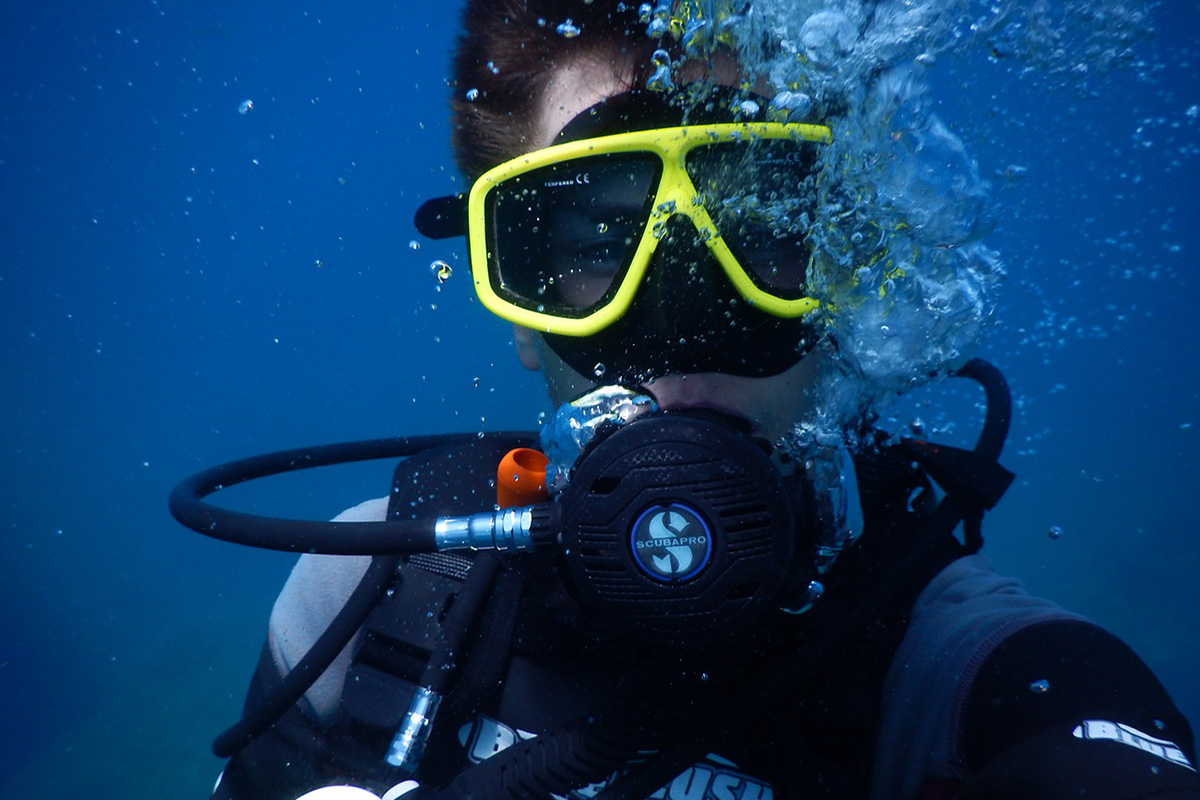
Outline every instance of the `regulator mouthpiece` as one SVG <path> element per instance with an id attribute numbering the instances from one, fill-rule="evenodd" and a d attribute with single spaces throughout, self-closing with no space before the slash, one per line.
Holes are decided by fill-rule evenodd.
<path id="1" fill-rule="evenodd" d="M 599 388 L 574 401 L 564 404 L 557 409 L 554 416 L 542 430 L 540 437 L 543 450 L 547 457 L 546 484 L 551 494 L 556 494 L 566 486 L 576 463 L 592 443 L 620 427 L 657 411 L 658 407 L 653 398 L 618 385 L 612 385 Z"/>

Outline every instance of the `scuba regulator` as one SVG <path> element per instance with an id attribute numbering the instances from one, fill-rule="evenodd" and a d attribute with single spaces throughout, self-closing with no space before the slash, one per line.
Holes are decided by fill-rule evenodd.
<path id="1" fill-rule="evenodd" d="M 800 473 L 784 477 L 769 456 L 770 444 L 749 436 L 740 420 L 710 411 L 659 411 L 651 398 L 611 385 L 564 406 L 542 432 L 543 457 L 535 450 L 519 456 L 526 461 L 547 461 L 546 490 L 531 492 L 515 480 L 523 470 L 526 486 L 538 480 L 537 472 L 510 464 L 496 471 L 501 506 L 523 497 L 540 501 L 461 517 L 358 523 L 324 523 L 263 518 L 223 509 L 202 502 L 205 496 L 233 484 L 286 471 L 357 460 L 410 455 L 465 438 L 453 435 L 354 443 L 278 453 L 231 463 L 197 474 L 177 487 L 170 500 L 172 514 L 184 525 L 214 538 L 271 549 L 332 554 L 389 554 L 470 549 L 510 551 L 556 548 L 563 582 L 576 601 L 597 620 L 621 631 L 666 644 L 701 644 L 742 629 L 772 608 L 800 613 L 821 594 L 816 554 L 829 551 L 832 542 L 817 540 L 816 492 Z M 861 516 L 844 515 L 836 536 L 845 545 L 861 530 Z M 852 471 L 838 487 L 854 491 Z"/>
<path id="2" fill-rule="evenodd" d="M 479 440 L 531 445 L 533 434 L 456 434 L 374 440 L 298 449 L 249 458 L 205 470 L 178 484 L 170 498 L 170 511 L 181 524 L 213 538 L 251 546 L 295 552 L 376 556 L 342 611 L 271 696 L 214 742 L 215 753 L 230 757 L 263 732 L 302 696 L 354 636 L 391 581 L 401 554 L 462 550 L 553 551 L 563 584 L 585 612 L 610 627 L 655 643 L 685 647 L 715 642 L 752 626 L 777 610 L 797 615 L 811 607 L 824 590 L 820 580 L 841 551 L 855 542 L 863 528 L 853 464 L 846 450 L 834 448 L 802 469 L 786 475 L 770 457 L 770 444 L 750 436 L 740 420 L 710 411 L 659 411 L 651 398 L 620 387 L 605 387 L 562 407 L 541 433 L 542 452 L 511 452 L 497 472 L 498 496 L 503 507 L 464 516 L 348 523 L 281 519 L 253 515 L 212 506 L 203 498 L 231 485 L 291 471 L 358 461 L 411 456 L 433 448 Z M 946 493 L 932 518 L 947 534 L 963 521 L 967 553 L 978 549 L 982 511 L 993 506 L 1013 478 L 997 461 L 1009 425 L 1010 399 L 1001 374 L 983 361 L 972 360 L 957 374 L 980 382 L 987 394 L 987 419 L 974 451 L 908 440 L 901 444 Z M 440 699 L 440 688 L 430 686 L 418 693 L 386 759 L 391 765 L 414 772 Z"/>
<path id="3" fill-rule="evenodd" d="M 754 623 L 765 612 L 782 607 L 797 611 L 807 607 L 820 592 L 814 561 L 816 543 L 813 492 L 800 475 L 783 476 L 769 456 L 770 444 L 750 436 L 740 420 L 707 410 L 658 412 L 651 399 L 619 387 L 604 387 L 562 408 L 542 432 L 542 443 L 550 461 L 549 484 L 556 497 L 558 540 L 566 585 L 582 608 L 618 630 L 662 643 L 695 644 L 721 638 Z"/>

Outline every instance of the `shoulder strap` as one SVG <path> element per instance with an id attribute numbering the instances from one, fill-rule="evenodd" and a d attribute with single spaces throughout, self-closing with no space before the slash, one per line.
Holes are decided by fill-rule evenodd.
<path id="1" fill-rule="evenodd" d="M 519 570 L 505 565 L 493 554 L 430 553 L 406 556 L 397 567 L 395 578 L 368 617 L 343 688 L 342 707 L 356 724 L 352 737 L 381 765 L 418 692 L 431 692 L 437 698 L 448 696 L 453 683 L 455 700 L 446 710 L 451 718 L 468 711 L 456 683 L 463 673 L 477 686 L 482 680 L 479 672 L 490 673 L 498 651 L 506 651 L 512 628 L 504 616 L 511 616 L 520 592 Z M 401 463 L 394 474 L 389 506 L 389 518 L 415 518 L 477 512 L 493 505 L 495 468 L 510 444 L 482 441 L 438 449 Z M 422 760 L 419 747 L 401 767 L 410 775 Z M 498 586 L 505 614 L 498 619 L 492 611 Z"/>

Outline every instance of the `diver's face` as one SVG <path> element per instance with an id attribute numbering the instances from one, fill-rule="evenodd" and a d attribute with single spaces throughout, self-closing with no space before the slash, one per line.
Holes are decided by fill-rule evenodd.
<path id="1" fill-rule="evenodd" d="M 812 411 L 812 389 L 821 368 L 822 359 L 819 348 L 782 373 L 768 377 L 745 377 L 713 372 L 670 375 L 653 379 L 640 388 L 651 393 L 662 408 L 684 408 L 705 407 L 742 417 L 750 422 L 756 434 L 775 441 L 791 432 L 793 425 Z M 550 146 L 564 126 L 582 112 L 599 102 L 627 91 L 630 87 L 628 79 L 613 64 L 580 62 L 561 70 L 557 78 L 548 88 L 538 124 L 537 148 Z M 518 327 L 514 335 L 519 358 L 527 368 L 543 371 L 552 401 L 557 405 L 573 399 L 600 385 L 566 365 L 537 332 Z"/>

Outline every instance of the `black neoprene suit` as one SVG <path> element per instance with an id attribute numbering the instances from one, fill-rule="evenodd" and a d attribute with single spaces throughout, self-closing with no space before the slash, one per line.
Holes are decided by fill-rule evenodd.
<path id="1" fill-rule="evenodd" d="M 1058 621 L 1034 625 L 1010 637 L 987 658 L 970 689 L 961 735 L 964 758 L 959 778 L 928 781 L 919 796 L 929 798 L 1079 798 L 1106 800 L 1200 797 L 1196 771 L 1124 742 L 1088 740 L 1072 734 L 1082 720 L 1115 720 L 1175 745 L 1195 765 L 1193 733 L 1149 668 L 1121 641 L 1088 622 Z M 465 657 L 454 687 L 442 708 L 418 778 L 423 786 L 408 799 L 535 796 L 488 777 L 473 782 L 459 777 L 473 770 L 468 751 L 485 720 L 504 720 L 503 730 L 544 734 L 637 691 L 635 677 L 651 663 L 674 663 L 649 647 L 591 625 L 562 597 L 549 565 L 528 557 L 504 562 L 497 569 L 494 600 L 475 628 L 478 644 Z M 703 762 L 708 789 L 693 782 L 697 797 L 763 797 L 750 775 L 771 785 L 774 798 L 868 798 L 883 675 L 907 620 L 903 609 L 872 625 L 802 689 L 785 692 L 771 707 L 718 736 L 712 747 L 738 766 L 740 778 L 720 772 L 728 762 Z M 403 692 L 381 685 L 366 695 L 347 681 L 343 713 L 324 727 L 297 705 L 274 727 L 230 761 L 215 798 L 291 800 L 316 787 L 347 783 L 382 793 L 402 778 L 381 760 L 395 728 L 389 723 L 404 712 Z M 410 459 L 398 468 L 389 513 L 419 516 L 476 511 L 462 506 L 488 496 L 499 452 L 491 445 L 451 449 Z M 832 580 L 829 594 L 853 594 L 856 573 L 869 574 L 871 562 L 885 563 L 903 546 L 904 531 L 921 523 L 908 498 L 924 478 L 890 458 L 860 465 L 867 524 L 859 555 L 845 559 L 843 578 Z M 409 623 L 385 620 L 407 614 L 402 592 L 417 587 L 439 603 L 455 591 L 456 571 L 468 564 L 455 560 L 432 570 L 410 564 L 402 567 L 402 587 L 376 611 L 377 634 L 365 637 L 355 682 L 384 668 L 415 682 L 424 653 L 418 644 L 400 642 Z M 735 643 L 742 655 L 713 665 L 714 693 L 696 700 L 696 721 L 681 717 L 684 730 L 707 730 L 715 709 L 727 708 L 742 681 L 753 683 L 770 662 L 784 657 L 779 641 L 803 641 L 807 624 L 788 620 L 768 635 L 749 634 Z M 249 708 L 281 678 L 265 650 L 246 701 Z M 1046 681 L 1055 691 L 1031 691 L 1036 681 Z"/>

